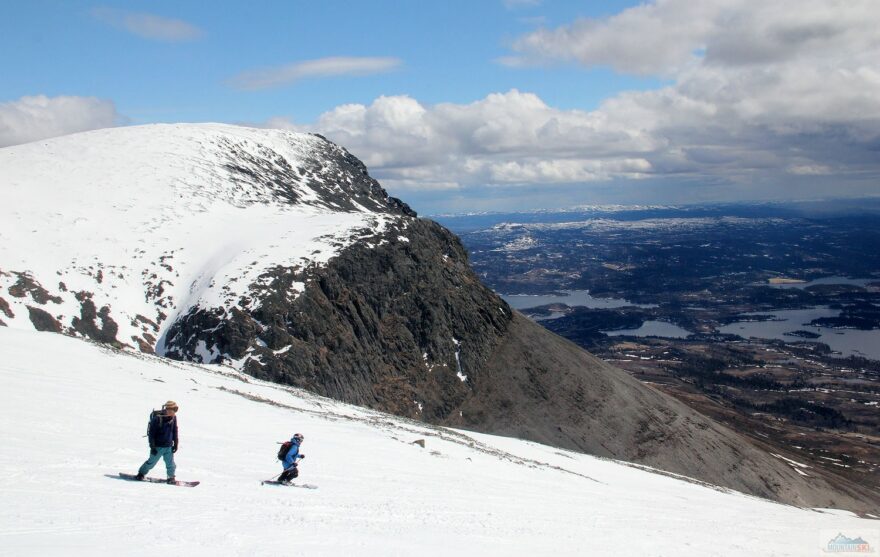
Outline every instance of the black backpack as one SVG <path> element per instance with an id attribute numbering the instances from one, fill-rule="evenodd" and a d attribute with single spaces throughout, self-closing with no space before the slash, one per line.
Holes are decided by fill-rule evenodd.
<path id="1" fill-rule="evenodd" d="M 147 437 L 149 438 L 154 422 L 159 414 L 160 414 L 160 411 L 154 410 L 152 410 L 149 417 L 148 422 L 147 433 Z"/>
<path id="2" fill-rule="evenodd" d="M 284 461 L 286 458 L 288 453 L 293 445 L 292 441 L 287 441 L 282 443 L 277 455 L 278 460 Z"/>

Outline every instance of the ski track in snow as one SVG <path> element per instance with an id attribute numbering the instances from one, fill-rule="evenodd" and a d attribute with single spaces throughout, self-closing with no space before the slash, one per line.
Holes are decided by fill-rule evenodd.
<path id="1" fill-rule="evenodd" d="M 0 458 L 0 546 L 6 555 L 154 555 L 166 552 L 187 555 L 262 555 L 292 552 L 307 555 L 776 555 L 819 555 L 821 530 L 872 534 L 880 524 L 843 511 L 821 512 L 791 507 L 650 472 L 645 469 L 525 441 L 430 426 L 326 399 L 290 388 L 254 380 L 227 367 L 183 363 L 105 347 L 60 335 L 0 327 L 0 401 L 5 409 L 0 418 L 3 447 Z M 104 475 L 135 471 L 147 455 L 145 429 L 149 411 L 171 397 L 180 404 L 180 450 L 176 455 L 178 479 L 202 481 L 195 489 L 117 481 Z M 300 481 L 320 486 L 319 490 L 285 489 L 259 484 L 280 472 L 276 445 L 298 431 L 305 435 Z M 162 462 L 150 474 L 164 477 Z M 426 441 L 425 449 L 412 443 L 419 438 Z"/>

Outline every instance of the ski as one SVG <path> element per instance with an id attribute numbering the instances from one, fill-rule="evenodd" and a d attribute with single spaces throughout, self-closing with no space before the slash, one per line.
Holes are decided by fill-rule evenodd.
<path id="1" fill-rule="evenodd" d="M 200 484 L 200 481 L 182 481 L 178 480 L 170 484 L 165 480 L 157 478 L 146 477 L 142 480 L 138 480 L 135 474 L 119 473 L 118 478 L 133 481 L 140 481 L 152 483 L 159 483 L 187 487 L 194 487 Z"/>
<path id="2" fill-rule="evenodd" d="M 290 487 L 295 487 L 309 489 L 317 489 L 318 486 L 310 484 L 300 484 L 288 483 L 280 482 L 276 480 L 265 480 L 260 483 L 263 485 L 276 485 Z"/>

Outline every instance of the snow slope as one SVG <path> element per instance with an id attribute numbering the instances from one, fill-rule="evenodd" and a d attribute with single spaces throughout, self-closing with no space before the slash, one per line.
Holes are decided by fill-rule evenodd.
<path id="1" fill-rule="evenodd" d="M 67 333 L 81 313 L 85 295 L 97 309 L 107 307 L 118 328 L 116 339 L 124 345 L 162 351 L 162 336 L 178 315 L 195 306 L 225 311 L 248 307 L 264 272 L 277 266 L 301 268 L 324 264 L 348 244 L 380 234 L 391 216 L 365 208 L 347 188 L 362 177 L 345 166 L 347 152 L 317 136 L 215 124 L 142 126 L 94 131 L 0 149 L 0 292 L 8 311 L 0 311 L 0 320 L 16 328 L 33 328 L 30 306 L 47 311 Z M 40 286 L 21 295 L 9 295 L 24 278 Z M 294 298 L 302 289 L 301 284 L 288 293 Z"/>
<path id="2" fill-rule="evenodd" d="M 331 401 L 297 390 L 254 380 L 227 367 L 186 364 L 131 352 L 122 352 L 67 337 L 0 327 L 0 437 L 0 547 L 5 555 L 261 555 L 291 553 L 306 555 L 816 555 L 828 530 L 854 537 L 875 535 L 880 522 L 857 518 L 848 513 L 804 510 L 695 484 L 624 464 L 523 441 L 433 427 Z M 194 489 L 121 481 L 104 475 L 135 470 L 147 454 L 144 432 L 149 410 L 171 397 L 180 404 L 181 448 L 177 455 L 178 478 L 202 480 Z M 301 481 L 318 484 L 317 491 L 259 485 L 259 480 L 279 473 L 275 444 L 297 431 L 305 435 Z M 152 474 L 163 477 L 161 463 Z M 426 439 L 425 449 L 411 442 Z"/>

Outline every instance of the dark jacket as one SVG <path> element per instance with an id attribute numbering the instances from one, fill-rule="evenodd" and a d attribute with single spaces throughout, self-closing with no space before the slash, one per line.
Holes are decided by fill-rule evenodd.
<path id="1" fill-rule="evenodd" d="M 148 428 L 148 437 L 150 447 L 175 447 L 178 443 L 178 427 L 176 417 L 170 417 L 161 412 L 154 412 L 151 416 Z"/>

